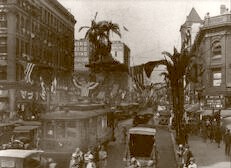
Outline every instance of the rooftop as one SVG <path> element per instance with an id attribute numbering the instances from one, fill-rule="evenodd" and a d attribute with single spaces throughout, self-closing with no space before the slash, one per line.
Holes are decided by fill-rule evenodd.
<path id="1" fill-rule="evenodd" d="M 203 29 L 218 27 L 222 26 L 226 26 L 230 25 L 231 27 L 231 13 L 226 13 L 228 14 L 217 15 L 219 16 L 210 17 L 206 19 L 205 18 Z"/>

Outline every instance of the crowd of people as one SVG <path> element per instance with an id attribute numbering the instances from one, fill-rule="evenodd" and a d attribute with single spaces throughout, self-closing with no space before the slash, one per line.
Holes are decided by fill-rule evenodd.
<path id="1" fill-rule="evenodd" d="M 70 161 L 70 165 L 69 168 L 106 168 L 107 164 L 107 152 L 104 146 L 103 145 L 99 145 L 98 147 L 94 149 L 90 148 L 88 150 L 86 153 L 84 153 L 79 149 L 81 148 L 76 148 L 75 152 L 73 153 Z"/>
<path id="2" fill-rule="evenodd" d="M 179 144 L 178 149 L 177 148 L 176 152 L 178 156 L 178 167 L 181 168 L 197 168 L 197 163 L 196 165 L 195 160 L 191 151 L 189 148 L 189 146 L 190 145 L 186 144 L 185 145 Z"/>
<path id="3" fill-rule="evenodd" d="M 178 156 L 178 164 L 180 168 L 197 168 L 197 164 L 195 162 L 195 158 L 194 158 L 192 153 L 189 149 L 188 140 L 189 136 L 193 134 L 197 136 L 201 136 L 204 142 L 206 142 L 213 143 L 217 145 L 217 149 L 221 147 L 221 143 L 223 142 L 225 146 L 225 150 L 224 152 L 228 159 L 229 156 L 230 158 L 231 139 L 231 135 L 230 130 L 222 125 L 219 115 L 214 115 L 210 116 L 206 116 L 202 118 L 203 119 L 197 122 L 199 124 L 190 125 L 190 123 L 184 124 L 182 125 L 181 130 L 182 135 L 180 136 L 181 138 L 178 142 L 179 145 L 177 150 L 176 151 L 176 152 Z M 196 132 L 194 131 L 192 130 L 196 130 Z M 195 128 L 192 127 L 197 127 Z"/>

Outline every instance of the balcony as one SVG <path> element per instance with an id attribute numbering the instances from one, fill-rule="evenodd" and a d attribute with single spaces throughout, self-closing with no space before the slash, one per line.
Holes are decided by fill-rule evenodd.
<path id="1" fill-rule="evenodd" d="M 226 14 L 220 15 L 218 16 L 210 17 L 204 20 L 204 24 L 203 29 L 211 28 L 213 27 L 222 26 L 231 25 L 231 13 Z"/>

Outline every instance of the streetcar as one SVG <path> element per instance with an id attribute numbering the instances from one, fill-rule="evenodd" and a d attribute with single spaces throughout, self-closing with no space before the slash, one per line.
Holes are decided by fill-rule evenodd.
<path id="1" fill-rule="evenodd" d="M 140 163 L 141 167 L 148 168 L 157 168 L 158 160 L 158 155 L 156 141 L 156 137 L 155 139 L 156 133 L 156 128 L 151 125 L 145 124 L 141 124 L 131 128 L 128 131 L 128 135 L 126 145 L 124 161 L 126 161 L 126 163 L 125 167 L 128 168 L 132 158 L 136 158 L 136 160 Z"/>
<path id="2" fill-rule="evenodd" d="M 75 148 L 78 147 L 85 152 L 89 147 L 94 147 L 100 144 L 105 144 L 113 139 L 113 129 L 110 125 L 108 120 L 110 112 L 111 111 L 102 104 L 69 104 L 60 106 L 55 110 L 49 113 L 43 115 L 41 119 L 42 124 L 42 128 L 41 147 L 45 152 L 52 153 L 70 153 L 74 152 Z"/>

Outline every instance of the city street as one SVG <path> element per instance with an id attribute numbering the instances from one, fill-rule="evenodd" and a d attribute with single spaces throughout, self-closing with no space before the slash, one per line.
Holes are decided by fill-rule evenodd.
<path id="1" fill-rule="evenodd" d="M 170 132 L 164 127 L 157 127 L 157 137 L 156 135 L 158 148 L 159 156 L 159 168 L 168 168 L 166 167 L 176 168 L 175 153 L 174 155 L 173 145 Z M 119 124 L 116 134 L 116 138 L 117 137 L 115 142 L 111 142 L 108 147 L 108 156 L 109 154 L 108 163 L 108 168 L 122 168 L 124 165 L 123 159 L 125 150 L 125 146 L 123 142 L 122 141 L 122 135 L 121 131 L 122 125 L 126 125 L 127 127 L 131 126 L 131 120 L 127 120 L 120 123 Z"/>

